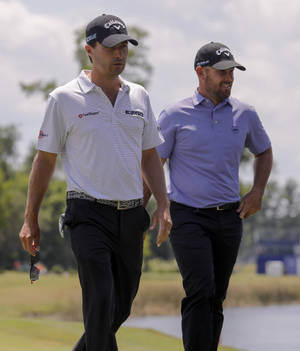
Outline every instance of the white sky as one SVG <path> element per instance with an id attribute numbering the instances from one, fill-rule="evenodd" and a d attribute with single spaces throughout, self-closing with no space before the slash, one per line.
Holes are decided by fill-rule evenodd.
<path id="1" fill-rule="evenodd" d="M 299 59 L 300 55 L 300 0 L 271 0 L 212 0 L 208 1 L 200 0 L 129 1 L 121 0 L 106 1 L 84 0 L 43 1 L 35 0 L 0 0 L 0 75 L 2 83 L 0 87 L 1 105 L 0 126 L 10 123 L 17 123 L 21 136 L 19 143 L 19 154 L 24 155 L 29 144 L 37 138 L 45 107 L 45 101 L 39 96 L 27 98 L 19 88 L 19 81 L 28 83 L 38 79 L 55 79 L 60 85 L 72 79 L 78 74 L 78 68 L 74 59 L 74 30 L 86 25 L 91 19 L 103 13 L 118 15 L 129 25 L 137 25 L 148 31 L 150 36 L 146 44 L 150 49 L 149 60 L 154 68 L 149 91 L 154 111 L 157 115 L 167 105 L 192 94 L 197 84 L 196 76 L 193 69 L 194 56 L 199 47 L 210 41 L 219 41 L 229 46 L 238 62 L 247 67 L 247 72 L 236 71 L 235 82 L 232 95 L 250 104 L 255 106 L 272 141 L 275 160 L 277 165 L 273 177 L 281 182 L 294 177 L 300 184 L 300 149 L 299 125 L 300 95 Z"/>

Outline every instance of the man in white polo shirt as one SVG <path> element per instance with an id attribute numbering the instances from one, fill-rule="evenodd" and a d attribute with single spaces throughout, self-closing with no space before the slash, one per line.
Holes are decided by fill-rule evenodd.
<path id="1" fill-rule="evenodd" d="M 134 45 L 138 45 L 137 41 L 128 35 L 125 24 L 118 16 L 102 15 L 90 22 L 86 29 L 86 51 L 90 58 L 93 67 L 91 71 L 82 71 L 77 78 L 65 85 L 54 90 L 50 95 L 38 142 L 38 152 L 34 160 L 30 178 L 24 224 L 20 233 L 20 238 L 25 250 L 34 256 L 38 249 L 40 238 L 40 231 L 38 223 L 38 212 L 54 170 L 57 154 L 61 153 L 64 168 L 67 180 L 67 206 L 65 216 L 65 223 L 70 229 L 72 248 L 77 259 L 79 276 L 82 289 L 84 326 L 86 331 L 72 350 L 79 351 L 117 351 L 115 333 L 129 315 L 132 302 L 137 292 L 141 272 L 143 240 L 143 233 L 150 224 L 149 216 L 143 206 L 142 175 L 154 194 L 158 205 L 152 219 L 152 228 L 159 224 L 157 242 L 158 246 L 168 236 L 171 225 L 169 206 L 161 163 L 155 148 L 164 141 L 158 130 L 151 107 L 148 94 L 143 87 L 123 80 L 119 75 L 125 67 L 128 51 L 128 42 Z"/>

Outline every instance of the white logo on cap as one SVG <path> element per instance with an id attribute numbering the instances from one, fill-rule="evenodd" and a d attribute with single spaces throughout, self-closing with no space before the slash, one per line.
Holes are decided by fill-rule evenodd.
<path id="1" fill-rule="evenodd" d="M 96 39 L 96 33 L 95 33 L 91 35 L 86 38 L 87 43 L 88 42 L 94 39 Z"/>
<path id="2" fill-rule="evenodd" d="M 197 64 L 201 66 L 202 66 L 207 64 L 211 61 L 209 60 L 204 60 L 206 61 L 202 61 Z"/>
<path id="3" fill-rule="evenodd" d="M 230 56 L 231 54 L 230 50 L 228 48 L 224 47 L 221 48 L 216 51 L 216 53 L 219 57 L 223 52 L 226 56 Z"/>
<path id="4" fill-rule="evenodd" d="M 113 19 L 104 24 L 104 26 L 107 30 L 108 29 L 112 26 L 118 30 L 122 29 L 121 28 L 121 27 L 125 29 L 126 28 L 124 24 L 121 22 L 117 20 L 113 20 Z"/>

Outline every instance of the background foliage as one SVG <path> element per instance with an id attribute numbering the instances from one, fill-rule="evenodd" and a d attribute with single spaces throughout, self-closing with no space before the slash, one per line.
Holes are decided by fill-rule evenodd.
<path id="1" fill-rule="evenodd" d="M 23 217 L 26 200 L 28 178 L 35 152 L 35 145 L 30 146 L 26 158 L 20 163 L 16 164 L 18 131 L 15 125 L 0 126 L 0 269 L 12 269 L 18 262 L 23 263 L 28 261 L 28 257 L 22 248 L 18 238 L 18 234 L 23 222 Z M 256 242 L 260 239 L 279 239 L 284 238 L 299 239 L 300 211 L 300 196 L 298 184 L 292 179 L 280 186 L 276 181 L 270 182 L 266 190 L 262 211 L 244 222 L 244 235 L 240 255 L 241 260 L 254 260 Z M 42 232 L 41 249 L 42 260 L 49 270 L 55 267 L 56 271 L 69 268 L 74 268 L 75 264 L 71 251 L 68 239 L 62 240 L 58 233 L 58 219 L 65 206 L 65 184 L 62 174 L 60 163 L 58 161 L 56 174 L 52 180 L 41 209 L 39 218 Z M 129 51 L 127 67 L 123 75 L 127 79 L 141 84 L 147 87 L 150 82 L 152 67 L 147 58 L 147 48 L 144 44 L 149 34 L 141 28 L 132 25 L 128 30 L 140 42 L 138 47 L 129 46 Z M 155 245 L 157 230 L 153 230 L 146 237 L 144 248 L 144 270 L 155 269 L 152 267 L 162 266 L 158 264 L 159 260 L 170 261 L 169 269 L 175 271 L 172 250 L 168 240 L 159 248 Z M 21 89 L 29 96 L 37 93 L 46 98 L 51 90 L 57 86 L 56 78 L 46 82 L 41 79 L 34 82 L 20 84 Z M 79 29 L 74 34 L 76 46 L 74 58 L 78 64 L 79 69 L 90 69 L 90 62 L 83 48 L 84 44 L 84 29 Z M 247 150 L 242 157 L 242 164 L 252 163 L 252 157 Z M 249 189 L 251 185 L 241 181 L 241 195 L 245 194 Z M 155 205 L 155 201 L 151 199 L 148 206 L 149 213 L 153 212 Z"/>

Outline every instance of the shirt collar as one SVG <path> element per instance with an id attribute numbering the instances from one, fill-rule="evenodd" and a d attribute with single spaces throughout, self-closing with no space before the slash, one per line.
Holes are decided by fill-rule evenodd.
<path id="1" fill-rule="evenodd" d="M 123 79 L 120 75 L 119 77 L 121 81 L 121 89 L 125 92 L 130 90 L 130 85 L 128 84 L 130 84 L 127 80 Z"/>
<path id="2" fill-rule="evenodd" d="M 193 96 L 192 95 L 192 99 L 194 106 L 201 104 L 205 99 L 198 91 L 198 89 L 196 89 Z"/>
<path id="3" fill-rule="evenodd" d="M 94 83 L 90 81 L 90 80 L 87 76 L 86 72 L 88 72 L 89 71 L 82 70 L 77 79 L 78 81 L 79 86 L 84 94 L 86 94 L 90 92 L 90 91 L 94 89 L 95 85 Z"/>
<path id="4" fill-rule="evenodd" d="M 194 106 L 196 106 L 202 104 L 206 104 L 206 107 L 209 103 L 209 105 L 213 106 L 213 105 L 209 99 L 207 99 L 202 95 L 198 92 L 198 89 L 196 89 L 193 96 L 192 95 L 192 99 Z M 231 98 L 227 98 L 219 104 L 216 106 L 213 107 L 215 108 L 219 108 L 228 104 L 232 105 Z"/>
<path id="5" fill-rule="evenodd" d="M 95 89 L 95 87 L 97 87 L 88 77 L 86 73 L 89 72 L 86 70 L 82 70 L 77 79 L 78 81 L 78 83 L 83 93 L 86 94 Z M 130 87 L 128 82 L 121 77 L 119 77 L 121 81 L 121 90 L 125 91 L 123 92 L 129 91 Z"/>

